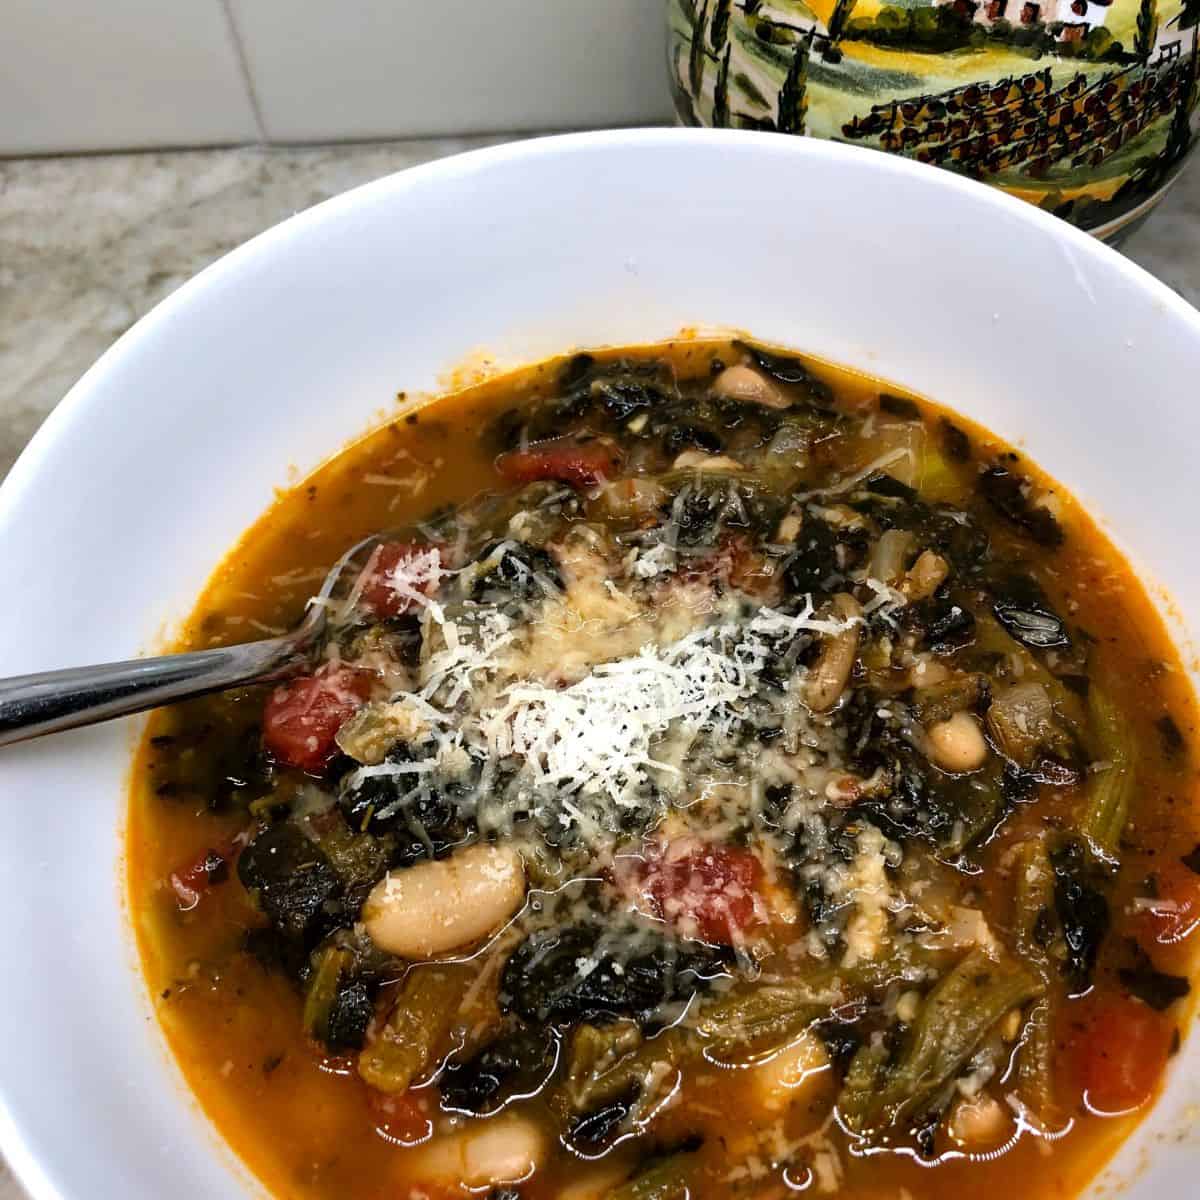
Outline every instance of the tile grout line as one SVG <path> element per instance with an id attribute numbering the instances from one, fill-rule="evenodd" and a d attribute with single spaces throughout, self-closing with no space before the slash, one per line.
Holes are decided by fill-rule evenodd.
<path id="1" fill-rule="evenodd" d="M 217 0 L 224 13 L 228 30 L 233 42 L 241 76 L 249 99 L 260 145 L 270 144 L 257 91 L 254 82 L 243 40 L 233 12 L 231 0 Z"/>

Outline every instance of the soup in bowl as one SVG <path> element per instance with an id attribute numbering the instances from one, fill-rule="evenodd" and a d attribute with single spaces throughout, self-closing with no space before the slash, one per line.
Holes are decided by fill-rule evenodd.
<path id="1" fill-rule="evenodd" d="M 184 1169 L 202 1192 L 240 1186 L 176 1082 L 179 1071 L 224 1140 L 271 1193 L 282 1196 L 947 1194 L 967 1184 L 1080 1195 L 1124 1138 L 1117 1174 L 1154 1146 L 1139 1187 L 1186 1193 L 1187 1146 L 1157 1142 L 1186 1113 L 1190 955 L 1197 892 L 1194 720 L 1185 631 L 1160 590 L 1186 604 L 1199 585 L 1178 537 L 1195 418 L 1182 402 L 1200 353 L 1196 314 L 1127 264 L 1064 227 L 972 185 L 846 150 L 720 135 L 645 133 L 558 139 L 471 157 L 372 185 L 265 235 L 180 292 L 86 378 L 6 486 L 5 532 L 15 564 L 67 527 L 71 554 L 18 577 L 12 611 L 59 619 L 53 653 L 14 615 L 13 669 L 121 654 L 173 615 L 179 646 L 239 641 L 292 623 L 346 546 L 373 534 L 330 604 L 320 659 L 296 679 L 155 714 L 133 757 L 118 731 L 76 735 L 11 756 L 25 794 L 60 797 L 19 811 L 11 865 L 38 904 L 16 931 L 30 965 L 7 1002 L 31 1036 L 3 1053 L 10 1151 L 34 1188 L 150 1195 Z M 810 183 L 804 228 L 819 218 L 829 236 L 803 241 L 783 214 L 746 223 L 745 197 L 795 173 Z M 122 1063 L 112 1102 L 48 1121 L 63 1086 L 86 1091 Z M 118 393 L 150 465 L 135 488 L 108 407 Z M 873 238 L 868 181 L 908 222 L 899 237 Z M 994 258 L 968 236 L 972 214 L 1008 229 L 1012 253 Z M 447 382 L 437 377 L 477 345 L 516 373 L 481 364 Z M 75 980 L 103 1021 L 99 1042 L 64 998 Z M 125 888 L 138 954 L 125 949 L 115 887 Z M 1080 304 L 1094 323 L 1086 348 L 1067 334 Z M 70 884 L 93 919 L 50 901 Z M 104 562 L 86 599 L 66 582 Z M 105 497 L 94 516 L 62 481 Z M 267 508 L 292 462 L 301 478 Z M 71 620 L 83 598 L 106 622 Z M 65 1128 L 87 1154 L 63 1153 Z M 30 852 L 54 842 L 53 867 Z"/>

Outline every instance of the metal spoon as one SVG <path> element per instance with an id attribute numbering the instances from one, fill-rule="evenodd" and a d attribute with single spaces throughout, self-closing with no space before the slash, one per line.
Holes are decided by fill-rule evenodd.
<path id="1" fill-rule="evenodd" d="M 330 570 L 297 628 L 280 637 L 197 652 L 31 674 L 0 679 L 0 746 L 140 712 L 148 709 L 247 684 L 278 681 L 303 673 L 314 665 L 316 651 L 327 624 L 327 605 L 345 568 L 366 548 L 382 540 L 384 535 L 374 534 L 349 549 Z"/>

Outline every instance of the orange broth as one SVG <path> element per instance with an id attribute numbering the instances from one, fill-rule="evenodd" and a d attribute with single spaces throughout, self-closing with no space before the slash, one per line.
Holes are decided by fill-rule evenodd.
<path id="1" fill-rule="evenodd" d="M 236 781 L 226 783 L 219 749 L 252 733 L 267 688 L 251 688 L 155 713 L 135 762 L 128 834 L 128 889 L 144 970 L 163 1031 L 185 1077 L 217 1129 L 272 1194 L 292 1200 L 389 1200 L 459 1192 L 422 1191 L 413 1166 L 423 1151 L 396 1146 L 378 1131 L 377 1114 L 350 1058 L 328 1056 L 301 1032 L 302 995 L 288 980 L 241 950 L 245 936 L 263 920 L 236 881 L 214 888 L 184 912 L 168 877 L 205 848 L 231 838 L 247 824 Z M 250 640 L 294 625 L 328 567 L 345 548 L 378 529 L 409 530 L 435 510 L 501 487 L 493 453 L 476 432 L 502 412 L 551 394 L 560 364 L 554 361 L 487 381 L 405 413 L 346 449 L 276 500 L 217 568 L 174 648 L 185 651 Z M 1142 1116 L 1146 1106 L 1120 1117 L 1099 1117 L 1074 1100 L 1065 1117 L 1070 1130 L 1054 1140 L 1026 1131 L 1001 1155 L 973 1155 L 940 1143 L 933 1162 L 920 1162 L 912 1152 L 855 1154 L 828 1117 L 836 1087 L 831 1076 L 782 1119 L 780 1131 L 794 1141 L 823 1130 L 843 1152 L 834 1178 L 819 1162 L 803 1171 L 727 1180 L 727 1165 L 756 1152 L 756 1125 L 740 1123 L 747 1084 L 737 1071 L 710 1066 L 694 1072 L 654 1129 L 660 1145 L 691 1135 L 703 1136 L 692 1195 L 780 1197 L 798 1191 L 853 1200 L 956 1200 L 966 1192 L 1044 1200 L 1076 1196 Z M 1117 929 L 1133 928 L 1128 901 L 1163 862 L 1188 855 L 1200 839 L 1195 762 L 1154 752 L 1162 736 L 1156 723 L 1168 713 L 1187 744 L 1195 737 L 1197 708 L 1184 670 L 1143 584 L 1083 509 L 1020 455 L 1021 469 L 1053 493 L 1054 508 L 1068 536 L 1042 581 L 1052 603 L 1095 637 L 1089 671 L 1116 685 L 1117 703 L 1145 753 L 1112 906 Z M 1002 937 L 1009 929 L 1013 881 L 1008 851 L 1023 832 L 1061 823 L 1061 807 L 1051 789 L 1015 813 L 976 853 L 984 910 Z M 567 1194 L 566 1185 L 588 1177 L 620 1179 L 633 1155 L 624 1143 L 594 1166 L 560 1151 L 518 1194 L 536 1199 Z M 734 354 L 728 341 L 681 341 L 619 353 L 669 362 L 680 379 L 707 377 L 713 359 Z M 870 409 L 880 393 L 905 394 L 859 374 L 817 362 L 812 369 L 833 387 L 847 408 Z M 1187 945 L 1162 948 L 1157 967 L 1190 974 L 1193 958 Z M 1069 1074 L 1070 1020 L 1056 1024 L 1055 1071 Z M 982 453 L 1006 450 L 987 432 L 953 416 Z M 1110 961 L 1102 954 L 1094 993 L 1116 987 Z M 924 399 L 916 401 L 928 422 L 942 414 Z M 1178 1004 L 1160 1020 L 1182 1029 Z"/>

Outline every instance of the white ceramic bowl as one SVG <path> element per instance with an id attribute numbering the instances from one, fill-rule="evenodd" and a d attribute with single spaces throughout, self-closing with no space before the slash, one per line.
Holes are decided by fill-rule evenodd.
<path id="1" fill-rule="evenodd" d="M 0 674 L 136 655 L 186 614 L 211 570 L 283 483 L 309 470 L 388 409 L 397 391 L 435 390 L 441 374 L 478 349 L 513 365 L 576 346 L 655 341 L 690 325 L 729 327 L 865 369 L 946 402 L 1022 445 L 1106 519 L 1110 532 L 1183 613 L 1200 612 L 1200 575 L 1191 523 L 1200 507 L 1200 315 L 1137 267 L 1053 218 L 978 185 L 899 159 L 822 142 L 740 133 L 648 131 L 579 135 L 500 147 L 399 174 L 330 201 L 257 238 L 187 284 L 109 350 L 52 415 L 0 490 Z M 124 723 L 0 751 L 3 967 L 0 971 L 0 1145 L 36 1200 L 154 1200 L 258 1193 L 196 1108 L 166 1052 L 143 989 L 121 899 L 125 788 L 135 727 Z M 1156 1111 L 1122 1152 L 1111 1179 L 1130 1180 L 1128 1198 L 1188 1200 L 1196 1195 L 1200 1150 L 1186 1126 L 1200 1100 L 1200 1037 L 1189 1042 Z"/>

